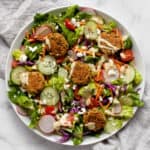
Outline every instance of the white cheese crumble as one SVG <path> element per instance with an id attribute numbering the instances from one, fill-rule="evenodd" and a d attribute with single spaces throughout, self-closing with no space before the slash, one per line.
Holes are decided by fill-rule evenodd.
<path id="1" fill-rule="evenodd" d="M 103 101 L 103 100 L 102 96 L 99 96 L 99 100 L 102 101 Z"/>
<path id="2" fill-rule="evenodd" d="M 76 89 L 77 85 L 75 83 L 72 88 L 74 91 Z"/>
<path id="3" fill-rule="evenodd" d="M 30 47 L 29 45 L 29 51 L 34 52 L 37 50 L 37 46 L 33 47 Z"/>
<path id="4" fill-rule="evenodd" d="M 64 84 L 64 89 L 68 89 L 70 86 L 70 84 Z"/>
<path id="5" fill-rule="evenodd" d="M 118 72 L 114 69 L 110 69 L 108 72 L 108 75 L 111 76 L 115 76 L 117 73 Z"/>
<path id="6" fill-rule="evenodd" d="M 81 46 L 82 49 L 86 50 L 87 48 L 87 46 Z"/>
<path id="7" fill-rule="evenodd" d="M 22 54 L 19 59 L 20 62 L 26 62 L 27 58 L 28 57 L 24 54 Z"/>
<path id="8" fill-rule="evenodd" d="M 81 111 L 78 112 L 78 114 L 83 114 L 87 111 L 86 110 L 85 108 L 81 108 Z"/>
<path id="9" fill-rule="evenodd" d="M 73 18 L 71 19 L 71 23 L 75 25 L 76 24 L 76 20 L 77 19 Z"/>
<path id="10" fill-rule="evenodd" d="M 112 103 L 113 99 L 114 98 L 110 97 L 108 98 L 110 103 Z"/>
<path id="11" fill-rule="evenodd" d="M 59 121 L 60 123 L 60 125 L 70 127 L 72 127 L 72 125 L 71 121 L 68 120 L 69 114 L 64 114 Z"/>
<path id="12" fill-rule="evenodd" d="M 83 57 L 83 53 L 79 52 L 77 53 L 77 57 Z"/>

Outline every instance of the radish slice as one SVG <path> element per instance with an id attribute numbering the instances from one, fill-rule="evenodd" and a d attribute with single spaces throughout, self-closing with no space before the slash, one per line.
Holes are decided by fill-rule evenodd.
<path id="1" fill-rule="evenodd" d="M 46 134 L 52 133 L 54 130 L 54 126 L 53 126 L 55 121 L 54 117 L 50 115 L 45 115 L 41 117 L 39 121 L 39 127 L 42 132 Z"/>
<path id="2" fill-rule="evenodd" d="M 96 11 L 94 9 L 86 7 L 82 7 L 81 6 L 80 11 L 88 13 L 92 15 L 96 15 Z"/>
<path id="3" fill-rule="evenodd" d="M 27 116 L 27 112 L 25 110 L 18 106 L 16 106 L 16 109 L 19 114 L 23 116 Z"/>
<path id="4" fill-rule="evenodd" d="M 112 108 L 112 112 L 113 114 L 117 114 L 121 113 L 122 108 L 120 103 L 116 103 L 118 104 L 114 104 Z"/>

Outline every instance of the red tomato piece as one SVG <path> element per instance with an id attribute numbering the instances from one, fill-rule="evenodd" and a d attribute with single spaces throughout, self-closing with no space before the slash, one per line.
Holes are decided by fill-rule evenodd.
<path id="1" fill-rule="evenodd" d="M 53 106 L 46 106 L 45 109 L 46 114 L 54 114 L 55 107 Z"/>
<path id="2" fill-rule="evenodd" d="M 73 25 L 70 20 L 71 19 L 65 19 L 65 25 L 69 30 L 74 31 L 75 29 L 74 23 Z"/>
<path id="3" fill-rule="evenodd" d="M 133 60 L 134 58 L 134 56 L 132 50 L 128 49 L 126 50 L 124 50 L 124 51 L 120 53 L 121 60 L 124 62 L 128 62 Z"/>
<path id="4" fill-rule="evenodd" d="M 18 66 L 19 65 L 18 61 L 14 60 L 13 60 L 11 64 L 12 66 L 12 68 L 14 68 Z"/>

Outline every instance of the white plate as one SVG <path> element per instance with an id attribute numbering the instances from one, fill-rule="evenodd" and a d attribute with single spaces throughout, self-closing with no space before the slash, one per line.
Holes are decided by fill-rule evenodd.
<path id="1" fill-rule="evenodd" d="M 6 66 L 6 70 L 5 75 L 7 91 L 9 90 L 8 82 L 7 81 L 9 80 L 9 76 L 11 69 L 11 64 L 12 58 L 11 53 L 13 49 L 19 48 L 24 37 L 24 33 L 29 29 L 31 28 L 31 25 L 33 20 L 32 19 L 29 23 L 22 28 L 16 37 L 11 46 L 10 51 L 8 55 Z M 144 91 L 145 79 L 145 67 L 142 55 L 141 54 L 139 49 L 138 48 L 136 43 L 130 33 L 133 43 L 133 47 L 135 58 L 136 65 L 137 69 L 141 72 L 143 79 L 142 83 L 141 83 L 139 88 L 141 88 L 140 93 L 140 95 L 141 99 Z M 99 137 L 100 138 L 89 136 L 84 137 L 84 139 L 81 145 L 86 145 L 96 143 L 108 138 L 119 131 L 119 130 L 109 134 L 104 134 Z M 97 9 L 95 9 L 96 13 L 100 15 L 106 19 L 107 20 L 114 20 L 117 22 L 118 26 L 121 30 L 124 35 L 129 34 L 126 28 L 120 23 L 109 15 Z M 54 135 L 47 136 L 35 129 L 30 129 L 38 135 L 50 141 L 55 142 L 61 137 Z M 13 103 L 11 103 L 12 106 L 17 115 L 22 121 L 26 126 L 28 126 L 30 121 L 28 117 L 25 117 L 18 114 Z M 66 9 L 68 7 L 61 7 L 63 8 L 51 9 L 45 12 L 58 13 Z M 71 140 L 62 144 L 66 145 L 73 145 Z M 129 121 L 125 123 L 124 124 L 122 128 L 129 122 Z M 135 111 L 136 113 L 136 108 Z"/>

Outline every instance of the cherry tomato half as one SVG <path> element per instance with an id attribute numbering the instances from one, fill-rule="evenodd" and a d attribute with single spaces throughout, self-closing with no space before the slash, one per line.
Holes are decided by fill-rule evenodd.
<path id="1" fill-rule="evenodd" d="M 14 60 L 13 60 L 11 64 L 12 66 L 12 68 L 14 68 L 18 66 L 19 65 L 18 61 Z"/>
<path id="2" fill-rule="evenodd" d="M 55 107 L 53 106 L 46 106 L 45 109 L 46 114 L 54 114 Z"/>
<path id="3" fill-rule="evenodd" d="M 126 50 L 124 50 L 124 51 L 120 53 L 121 60 L 124 62 L 128 62 L 133 60 L 134 58 L 134 56 L 132 50 L 128 49 Z"/>
<path id="4" fill-rule="evenodd" d="M 65 25 L 69 30 L 74 31 L 75 29 L 74 23 L 73 25 L 70 20 L 71 19 L 65 19 Z"/>

